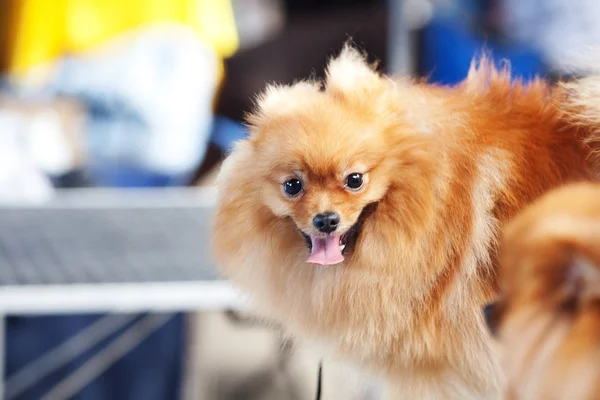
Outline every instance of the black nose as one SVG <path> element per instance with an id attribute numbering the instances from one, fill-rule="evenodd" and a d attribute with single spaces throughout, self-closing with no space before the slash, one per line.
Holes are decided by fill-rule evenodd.
<path id="1" fill-rule="evenodd" d="M 338 214 L 334 212 L 327 212 L 325 213 L 317 214 L 313 219 L 313 224 L 315 228 L 324 233 L 330 233 L 336 230 L 338 225 L 340 221 L 340 218 Z"/>

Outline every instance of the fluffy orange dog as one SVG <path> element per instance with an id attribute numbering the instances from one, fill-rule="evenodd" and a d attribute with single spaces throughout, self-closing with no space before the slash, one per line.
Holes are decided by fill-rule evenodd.
<path id="1" fill-rule="evenodd" d="M 580 184 L 565 187 L 543 197 L 508 226 L 502 249 L 502 273 L 505 298 L 495 316 L 501 321 L 500 336 L 503 347 L 503 364 L 508 382 L 507 399 L 522 400 L 552 399 L 585 400 L 600 399 L 600 184 Z"/>
<path id="2" fill-rule="evenodd" d="M 507 72 L 498 71 L 485 61 L 473 67 L 464 83 L 452 88 L 389 79 L 373 71 L 360 53 L 347 45 L 338 57 L 329 62 L 325 82 L 304 81 L 290 86 L 269 86 L 259 98 L 256 112 L 250 115 L 251 137 L 239 143 L 223 166 L 220 178 L 220 196 L 213 237 L 215 257 L 223 272 L 298 336 L 330 346 L 335 352 L 386 378 L 390 399 L 496 399 L 501 393 L 502 379 L 499 363 L 482 317 L 482 307 L 497 294 L 496 261 L 497 232 L 505 221 L 541 194 L 565 182 L 589 179 L 592 175 L 585 127 L 573 128 L 554 105 L 565 93 L 538 80 L 527 86 L 511 82 Z"/>

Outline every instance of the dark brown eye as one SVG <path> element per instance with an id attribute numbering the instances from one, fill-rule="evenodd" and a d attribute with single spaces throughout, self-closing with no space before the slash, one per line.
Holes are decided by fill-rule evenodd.
<path id="1" fill-rule="evenodd" d="M 284 182 L 283 187 L 284 192 L 290 197 L 295 197 L 299 195 L 302 191 L 303 189 L 303 185 L 301 181 L 298 179 L 294 178 Z"/>
<path id="2" fill-rule="evenodd" d="M 361 188 L 363 184 L 363 175 L 359 173 L 353 173 L 349 175 L 348 175 L 346 179 L 345 186 L 352 190 L 357 190 Z"/>

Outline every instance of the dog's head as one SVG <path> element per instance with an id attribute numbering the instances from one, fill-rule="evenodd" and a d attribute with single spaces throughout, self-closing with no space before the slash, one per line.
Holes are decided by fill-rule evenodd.
<path id="1" fill-rule="evenodd" d="M 600 261 L 600 186 L 591 184 L 576 184 L 554 191 L 537 201 L 506 227 L 501 250 L 501 269 L 504 297 L 493 317 L 499 324 L 499 336 L 504 357 L 504 366 L 508 383 L 508 399 L 600 399 Z"/>
<path id="2" fill-rule="evenodd" d="M 245 172 L 261 182 L 262 200 L 277 217 L 290 218 L 311 252 L 307 262 L 325 265 L 341 263 L 357 244 L 363 223 L 373 214 L 379 201 L 392 189 L 403 190 L 399 182 L 417 179 L 412 171 L 419 169 L 426 154 L 422 147 L 427 134 L 419 131 L 419 126 L 406 124 L 406 118 L 401 119 L 395 83 L 377 73 L 357 50 L 347 45 L 340 55 L 329 63 L 325 82 L 300 82 L 290 86 L 269 86 L 258 98 L 256 111 L 248 117 L 251 133 L 249 141 L 254 162 L 250 170 Z M 405 205 L 408 214 L 411 208 Z"/>

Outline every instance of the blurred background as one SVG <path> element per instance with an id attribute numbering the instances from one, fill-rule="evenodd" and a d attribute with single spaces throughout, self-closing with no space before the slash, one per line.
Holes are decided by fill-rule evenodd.
<path id="1" fill-rule="evenodd" d="M 119 313 L 78 307 L 76 298 L 47 309 L 41 306 L 52 297 L 39 289 L 47 285 L 63 290 L 70 285 L 98 288 L 98 300 L 107 284 L 129 283 L 119 293 L 161 281 L 215 282 L 219 279 L 211 268 L 208 248 L 211 200 L 204 200 L 196 213 L 193 204 L 199 193 L 210 193 L 219 164 L 235 140 L 245 137 L 244 114 L 251 110 L 253 97 L 269 82 L 288 83 L 311 76 L 321 77 L 326 62 L 349 38 L 365 50 L 385 73 L 421 77 L 443 84 L 455 84 L 465 77 L 471 58 L 487 49 L 499 64 L 509 63 L 512 72 L 526 80 L 538 74 L 551 80 L 588 75 L 590 48 L 600 44 L 600 2 L 591 0 L 1 0 L 0 5 L 0 314 L 4 315 L 3 392 L 6 399 L 254 399 L 314 399 L 319 358 L 281 335 L 278 330 L 232 310 L 186 305 L 157 315 L 160 304 Z M 136 206 L 149 196 L 154 196 L 152 205 Z M 8 296 L 25 287 L 21 300 Z M 196 262 L 208 265 L 199 274 Z M 161 294 L 149 290 L 148 299 Z M 20 302 L 35 304 L 25 310 Z M 188 196 L 192 205 L 180 204 Z M 339 384 L 331 377 L 329 387 Z"/>

